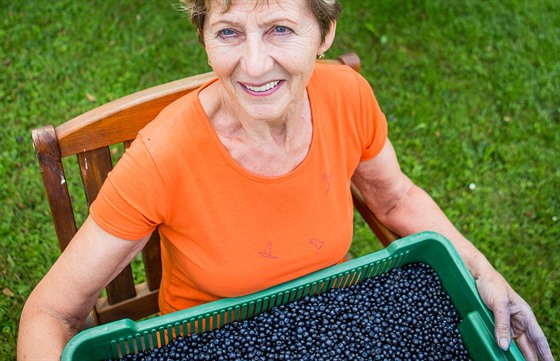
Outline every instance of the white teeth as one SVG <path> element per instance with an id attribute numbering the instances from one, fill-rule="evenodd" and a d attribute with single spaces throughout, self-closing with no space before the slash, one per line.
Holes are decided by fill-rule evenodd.
<path id="1" fill-rule="evenodd" d="M 271 89 L 275 87 L 281 81 L 275 81 L 266 84 L 259 87 L 250 86 L 248 85 L 244 85 L 250 90 L 256 92 L 263 92 Z"/>

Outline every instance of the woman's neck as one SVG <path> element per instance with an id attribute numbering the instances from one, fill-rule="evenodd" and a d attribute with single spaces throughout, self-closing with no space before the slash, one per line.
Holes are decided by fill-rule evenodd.
<path id="1" fill-rule="evenodd" d="M 312 132 L 312 126 L 310 104 L 306 92 L 302 97 L 301 101 L 293 104 L 289 112 L 278 119 L 254 119 L 239 109 L 232 107 L 221 97 L 216 97 L 218 89 L 210 89 L 214 84 L 200 92 L 200 100 L 212 126 L 218 135 L 219 139 L 231 155 L 241 166 L 254 173 L 267 176 L 275 176 L 287 173 L 299 165 L 305 158 L 311 144 Z"/>

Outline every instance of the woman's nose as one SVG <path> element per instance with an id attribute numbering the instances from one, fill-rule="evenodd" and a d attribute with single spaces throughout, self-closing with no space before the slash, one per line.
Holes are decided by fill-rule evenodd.
<path id="1" fill-rule="evenodd" d="M 268 71 L 272 68 L 273 62 L 273 58 L 270 56 L 268 47 L 262 39 L 262 35 L 253 33 L 247 35 L 242 58 L 241 64 L 245 73 L 257 80 Z"/>

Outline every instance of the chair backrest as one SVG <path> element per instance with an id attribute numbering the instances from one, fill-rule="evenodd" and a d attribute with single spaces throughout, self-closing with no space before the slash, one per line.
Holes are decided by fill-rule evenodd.
<path id="1" fill-rule="evenodd" d="M 81 178 L 88 206 L 93 202 L 113 165 L 110 146 L 121 143 L 128 147 L 139 131 L 148 123 L 155 118 L 162 109 L 178 98 L 194 90 L 215 76 L 210 72 L 167 83 L 141 91 L 108 103 L 70 120 L 56 127 L 49 125 L 33 130 L 32 136 L 60 248 L 62 252 L 77 232 L 75 212 L 70 195 L 65 171 L 62 160 L 66 157 L 77 156 Z M 135 284 L 131 266 L 127 266 L 106 288 L 106 296 L 100 297 L 88 320 L 88 326 L 105 323 L 122 318 L 140 319 L 159 312 L 157 299 L 161 276 L 161 264 L 159 236 L 156 230 L 142 252 L 145 275 L 145 282 Z M 383 244 L 387 245 L 397 237 L 382 225 L 369 210 L 358 190 L 352 187 L 355 206 Z M 349 65 L 357 71 L 360 71 L 360 61 L 356 54 L 351 53 L 341 56 L 336 60 L 320 60 L 324 62 L 338 62 Z"/>

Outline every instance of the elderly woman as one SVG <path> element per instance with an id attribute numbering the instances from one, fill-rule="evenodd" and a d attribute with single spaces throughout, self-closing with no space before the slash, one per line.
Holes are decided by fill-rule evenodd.
<path id="1" fill-rule="evenodd" d="M 461 235 L 430 197 L 401 172 L 393 147 L 387 137 L 387 123 L 366 80 L 347 66 L 316 64 L 332 44 L 340 8 L 336 0 L 231 1 L 184 0 L 217 78 L 169 106 L 140 133 L 108 178 L 88 217 L 73 241 L 29 297 L 22 314 L 18 351 L 19 358 L 47 359 L 59 357 L 64 345 L 80 328 L 101 290 L 144 246 L 157 225 L 161 235 L 163 270 L 159 301 L 162 314 L 222 298 L 250 293 L 343 261 L 352 239 L 353 207 L 350 192 L 351 180 L 362 191 L 369 207 L 383 223 L 402 236 L 430 229 L 449 237 L 476 280 L 481 297 L 495 314 L 497 344 L 507 350 L 513 337 L 528 359 L 553 360 L 549 346 L 529 306 L 471 243 Z"/>

